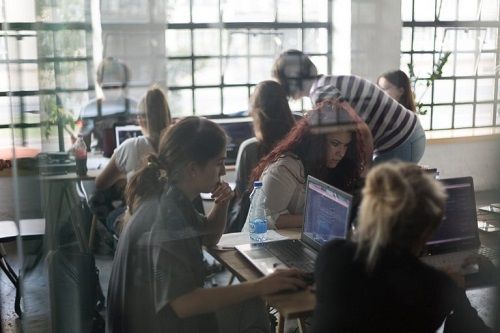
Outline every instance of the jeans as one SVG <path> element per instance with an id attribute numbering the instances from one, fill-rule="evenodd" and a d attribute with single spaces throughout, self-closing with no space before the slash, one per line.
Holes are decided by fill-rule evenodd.
<path id="1" fill-rule="evenodd" d="M 426 141 L 425 133 L 419 121 L 417 123 L 412 133 L 404 143 L 392 150 L 378 155 L 373 160 L 374 164 L 376 164 L 390 160 L 395 159 L 408 162 L 418 163 L 422 157 L 425 151 Z"/>

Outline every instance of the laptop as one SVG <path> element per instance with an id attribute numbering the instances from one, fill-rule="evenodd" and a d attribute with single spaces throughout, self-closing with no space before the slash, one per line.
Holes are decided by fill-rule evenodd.
<path id="1" fill-rule="evenodd" d="M 137 125 L 126 125 L 122 126 L 115 126 L 115 137 L 116 147 L 120 146 L 123 142 L 129 138 L 130 138 L 136 137 L 144 135 L 142 133 L 141 127 Z"/>
<path id="2" fill-rule="evenodd" d="M 471 267 L 464 269 L 463 264 L 465 259 L 470 256 L 476 254 L 481 254 L 485 256 L 498 266 L 498 259 L 497 250 L 482 246 L 479 237 L 474 188 L 472 177 L 463 177 L 459 178 L 442 179 L 441 181 L 445 188 L 448 196 L 445 209 L 445 214 L 441 223 L 426 245 L 426 252 L 420 260 L 436 268 L 450 268 L 465 275 L 475 273 L 477 273 L 478 267 Z"/>
<path id="3" fill-rule="evenodd" d="M 304 213 L 304 221 L 300 239 L 294 240 L 290 239 L 277 241 L 245 244 L 236 246 L 237 251 L 253 264 L 262 274 L 268 275 L 274 272 L 277 268 L 290 267 L 295 267 L 307 273 L 312 273 L 317 255 L 322 245 L 331 239 L 346 239 L 349 231 L 349 218 L 352 201 L 352 196 L 311 176 L 308 176 L 306 186 L 306 195 Z"/>

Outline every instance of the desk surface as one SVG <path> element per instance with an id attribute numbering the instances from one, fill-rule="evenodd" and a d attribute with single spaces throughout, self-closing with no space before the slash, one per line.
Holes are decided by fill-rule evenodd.
<path id="1" fill-rule="evenodd" d="M 93 170 L 88 170 L 87 175 L 83 176 L 79 176 L 75 173 L 74 172 L 55 175 L 42 176 L 43 181 L 44 180 L 51 181 L 75 181 L 94 180 L 98 176 L 101 171 L 102 170 L 98 170 L 92 169 Z"/>
<path id="2" fill-rule="evenodd" d="M 270 305 L 278 310 L 283 317 L 287 318 L 296 318 L 311 314 L 314 309 L 316 299 L 314 293 L 309 290 L 305 290 L 297 292 L 288 292 L 267 296 L 264 298 Z M 213 248 L 208 250 L 209 253 L 226 267 L 241 281 L 253 281 L 263 276 L 240 254 L 235 250 L 221 250 Z M 279 233 L 287 237 L 295 239 L 300 238 L 300 229 L 292 229 L 290 230 L 279 230 Z"/>

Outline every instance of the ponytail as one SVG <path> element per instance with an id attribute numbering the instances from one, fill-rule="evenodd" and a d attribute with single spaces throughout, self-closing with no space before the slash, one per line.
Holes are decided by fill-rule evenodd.
<path id="1" fill-rule="evenodd" d="M 155 151 L 158 151 L 158 147 L 162 131 L 170 125 L 172 121 L 171 119 L 171 115 L 166 96 L 162 89 L 157 85 L 153 85 L 148 91 L 143 101 L 144 112 L 146 116 L 146 121 L 149 140 Z"/>

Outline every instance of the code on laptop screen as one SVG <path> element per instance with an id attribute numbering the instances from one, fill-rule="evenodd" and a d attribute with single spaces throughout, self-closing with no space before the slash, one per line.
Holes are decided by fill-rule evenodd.
<path id="1" fill-rule="evenodd" d="M 337 238 L 345 239 L 347 235 L 348 224 L 348 217 L 350 208 L 351 200 L 350 196 L 338 191 L 334 188 L 325 184 L 319 184 L 309 181 L 308 184 L 305 213 L 304 226 L 304 234 L 321 245 L 326 242 L 332 239 Z"/>
<path id="2" fill-rule="evenodd" d="M 453 242 L 468 241 L 475 239 L 477 231 L 476 211 L 474 193 L 471 183 L 466 182 L 455 184 L 445 184 L 448 197 L 446 203 L 445 214 L 440 225 L 431 238 L 426 244 L 430 245 Z"/>

